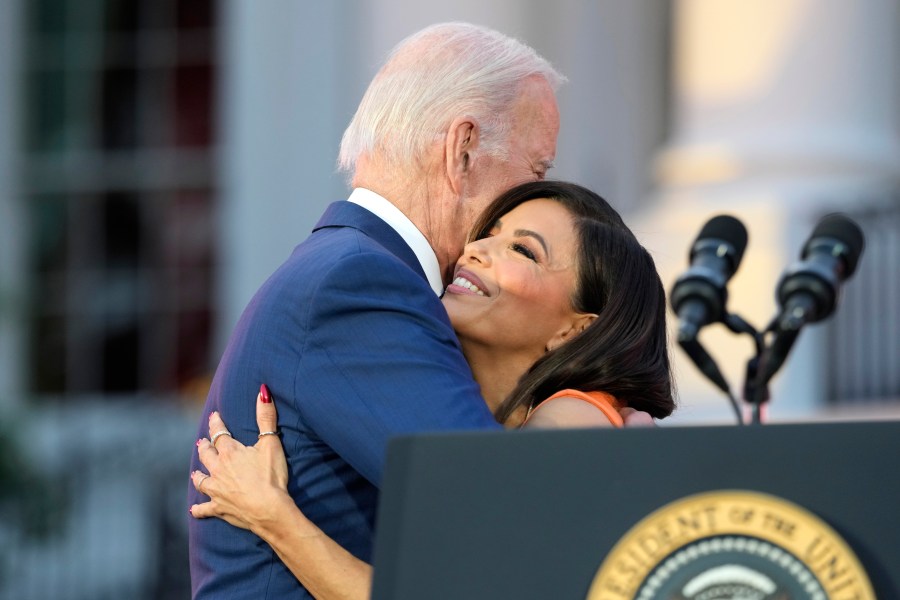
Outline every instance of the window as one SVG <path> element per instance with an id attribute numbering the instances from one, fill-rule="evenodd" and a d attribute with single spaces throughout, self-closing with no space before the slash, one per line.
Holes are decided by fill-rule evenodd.
<path id="1" fill-rule="evenodd" d="M 26 3 L 28 30 L 23 80 L 25 92 L 24 188 L 31 233 L 30 267 L 32 272 L 30 374 L 34 393 L 65 398 L 88 394 L 173 393 L 203 381 L 207 375 L 212 328 L 212 290 L 215 250 L 214 128 L 216 108 L 216 14 L 214 0 L 30 0 Z"/>

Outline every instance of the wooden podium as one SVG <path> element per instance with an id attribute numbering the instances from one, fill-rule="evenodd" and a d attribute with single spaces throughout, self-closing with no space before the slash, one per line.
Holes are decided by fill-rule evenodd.
<path id="1" fill-rule="evenodd" d="M 390 445 L 378 516 L 373 595 L 374 600 L 610 599 L 690 597 L 690 592 L 718 577 L 739 580 L 751 572 L 798 591 L 797 598 L 862 599 L 866 577 L 877 599 L 900 599 L 900 422 L 860 423 L 481 433 L 419 435 L 397 438 Z M 777 582 L 784 573 L 801 582 Z M 678 586 L 680 597 L 663 591 Z M 753 559 L 742 567 L 745 555 Z"/>

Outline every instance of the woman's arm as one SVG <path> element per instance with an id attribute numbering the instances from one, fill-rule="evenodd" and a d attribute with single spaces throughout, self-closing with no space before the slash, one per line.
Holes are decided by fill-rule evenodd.
<path id="1" fill-rule="evenodd" d="M 303 515 L 290 496 L 284 493 L 271 514 L 279 518 L 257 524 L 251 530 L 269 543 L 287 567 L 314 597 L 321 600 L 340 599 L 368 599 L 370 594 L 372 581 L 372 569 L 370 565 L 356 558 L 323 532 Z"/>
<path id="2" fill-rule="evenodd" d="M 287 467 L 281 442 L 277 435 L 262 435 L 255 446 L 247 447 L 227 435 L 218 435 L 215 446 L 206 439 L 198 440 L 198 454 L 209 475 L 196 471 L 191 476 L 195 487 L 202 493 L 210 497 L 210 501 L 192 506 L 191 513 L 195 518 L 220 517 L 235 526 L 250 530 L 271 545 L 283 562 L 311 594 L 320 600 L 341 599 L 364 599 L 369 597 L 372 583 L 372 569 L 370 565 L 354 557 L 305 517 L 287 492 Z M 277 413 L 266 388 L 257 397 L 257 420 L 261 431 L 275 431 L 277 427 Z M 217 412 L 210 416 L 210 438 L 227 429 Z"/>

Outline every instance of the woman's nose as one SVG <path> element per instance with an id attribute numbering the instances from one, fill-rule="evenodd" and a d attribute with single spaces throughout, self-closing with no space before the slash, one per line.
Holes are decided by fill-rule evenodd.
<path id="1" fill-rule="evenodd" d="M 490 264 L 490 256 L 484 239 L 471 242 L 465 246 L 463 255 L 467 262 L 477 262 L 483 264 Z"/>

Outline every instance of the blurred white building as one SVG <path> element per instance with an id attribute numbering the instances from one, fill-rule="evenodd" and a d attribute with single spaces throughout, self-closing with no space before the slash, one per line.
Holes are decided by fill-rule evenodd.
<path id="1" fill-rule="evenodd" d="M 76 496 L 68 511 L 112 529 L 98 514 L 120 486 L 131 498 L 170 497 L 173 508 L 118 514 L 125 546 L 81 552 L 88 563 L 120 561 L 122 577 L 96 577 L 80 586 L 22 571 L 18 581 L 1 577 L 0 597 L 38 598 L 62 586 L 72 598 L 98 598 L 122 592 L 160 598 L 160 587 L 183 585 L 183 557 L 176 548 L 174 574 L 160 567 L 170 550 L 157 529 L 166 523 L 179 549 L 180 505 L 199 406 L 230 329 L 254 290 L 307 234 L 325 206 L 348 192 L 334 168 L 338 142 L 368 82 L 392 45 L 419 28 L 438 21 L 463 20 L 491 26 L 529 42 L 570 78 L 559 94 L 562 124 L 555 177 L 579 182 L 599 192 L 617 206 L 656 259 L 667 288 L 687 266 L 688 249 L 702 226 L 713 214 L 730 213 L 746 223 L 751 237 L 742 266 L 729 285 L 729 310 L 762 329 L 776 313 L 775 284 L 823 213 L 841 210 L 859 222 L 868 238 L 864 256 L 833 320 L 807 327 L 772 387 L 771 419 L 876 418 L 900 416 L 900 54 L 900 5 L 894 0 L 679 0 L 675 2 L 464 0 L 450 5 L 389 0 L 315 2 L 296 0 L 8 0 L 0 4 L 0 406 L 0 418 L 31 440 L 51 440 L 33 454 L 40 468 L 58 479 L 113 448 L 147 440 L 148 453 L 160 452 L 159 477 L 141 481 L 122 459 L 92 480 L 105 494 L 64 487 Z M 681 406 L 671 424 L 734 422 L 726 400 L 674 346 Z M 711 324 L 700 338 L 739 396 L 753 348 L 749 341 Z M 53 556 L 58 574 L 70 558 L 25 539 L 21 556 Z M 135 543 L 154 548 L 155 559 L 134 550 Z M 64 526 L 63 536 L 84 535 Z"/>

